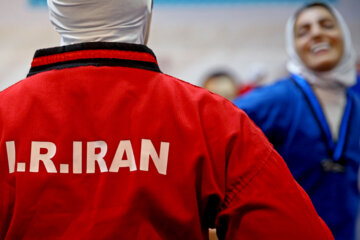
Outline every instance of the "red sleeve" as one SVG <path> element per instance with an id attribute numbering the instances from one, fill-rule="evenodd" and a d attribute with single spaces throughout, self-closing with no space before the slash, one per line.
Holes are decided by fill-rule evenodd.
<path id="1" fill-rule="evenodd" d="M 315 210 L 310 199 L 303 189 L 299 186 L 292 176 L 284 161 L 273 148 L 259 128 L 249 119 L 245 113 L 238 109 L 234 110 L 226 104 L 219 111 L 223 115 L 228 114 L 227 109 L 233 115 L 223 118 L 222 131 L 213 131 L 211 139 L 216 135 L 222 134 L 226 143 L 221 147 L 222 142 L 211 140 L 223 149 L 223 154 L 212 152 L 213 159 L 221 158 L 221 155 L 225 155 L 226 162 L 225 171 L 225 191 L 221 208 L 216 217 L 216 226 L 219 239 L 259 239 L 263 240 L 270 239 L 283 240 L 312 239 L 333 239 L 331 232 Z M 213 119 L 212 127 L 222 125 L 217 119 Z"/>
<path id="2" fill-rule="evenodd" d="M 13 211 L 15 199 L 14 194 L 14 187 L 9 184 L 6 182 L 1 182 L 0 187 L 0 239 L 5 239 L 6 234 L 9 226 L 10 224 L 11 218 Z"/>
<path id="3" fill-rule="evenodd" d="M 266 160 L 262 162 L 261 168 L 256 171 L 249 181 L 241 183 L 234 187 L 227 195 L 227 199 L 217 219 L 217 231 L 220 239 L 290 239 L 294 240 L 301 239 L 334 239 L 330 231 L 326 225 L 317 214 L 308 196 L 292 177 L 284 162 L 278 154 L 274 151 L 269 153 Z"/>

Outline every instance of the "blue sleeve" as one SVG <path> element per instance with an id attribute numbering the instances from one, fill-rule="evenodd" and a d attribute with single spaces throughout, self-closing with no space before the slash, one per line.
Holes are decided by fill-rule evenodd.
<path id="1" fill-rule="evenodd" d="M 357 76 L 357 81 L 355 85 L 351 87 L 351 90 L 357 94 L 360 95 L 360 75 Z"/>
<path id="2" fill-rule="evenodd" d="M 262 131 L 263 131 L 270 141 L 275 147 L 281 145 L 285 140 L 291 120 L 292 112 L 295 108 L 290 105 L 294 102 L 290 100 L 291 88 L 288 88 L 288 82 L 280 82 L 273 85 L 256 89 L 245 95 L 237 98 L 233 101 L 236 106 L 245 111 L 248 115 Z"/>

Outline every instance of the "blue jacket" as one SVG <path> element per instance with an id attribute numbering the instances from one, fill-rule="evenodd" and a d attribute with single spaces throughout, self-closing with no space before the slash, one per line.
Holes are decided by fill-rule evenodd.
<path id="1" fill-rule="evenodd" d="M 347 101 L 339 133 L 339 140 L 335 143 L 332 139 L 330 130 L 320 105 L 310 87 L 305 80 L 294 75 L 270 86 L 259 88 L 242 97 L 234 100 L 235 105 L 244 110 L 250 117 L 263 131 L 275 148 L 285 160 L 294 177 L 310 196 L 318 213 L 328 225 L 337 240 L 348 240 L 355 239 L 355 231 L 359 193 L 357 185 L 360 156 L 360 95 L 349 89 L 347 93 Z"/>
<path id="2" fill-rule="evenodd" d="M 359 94 L 360 94 L 360 75 L 358 75 L 357 77 L 357 81 L 355 85 L 351 87 L 351 89 Z M 360 72 L 358 73 L 360 74 Z"/>

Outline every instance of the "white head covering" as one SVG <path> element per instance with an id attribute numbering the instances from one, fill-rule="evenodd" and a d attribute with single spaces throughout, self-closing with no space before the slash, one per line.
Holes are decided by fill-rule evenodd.
<path id="1" fill-rule="evenodd" d="M 152 0 L 47 0 L 49 11 L 50 20 L 55 27 L 56 31 L 61 35 L 61 45 L 65 45 L 83 42 L 94 42 L 98 41 L 117 42 L 144 44 L 146 39 L 152 8 Z"/>
<path id="2" fill-rule="evenodd" d="M 349 29 L 343 18 L 335 8 L 327 4 L 320 2 L 330 9 L 337 20 L 343 35 L 344 43 L 344 51 L 341 61 L 332 70 L 324 72 L 317 72 L 310 69 L 304 64 L 296 52 L 294 40 L 294 26 L 297 14 L 295 14 L 291 17 L 289 19 L 286 26 L 286 46 L 289 59 L 288 58 L 287 68 L 289 72 L 295 74 L 303 76 L 309 83 L 322 87 L 332 88 L 335 87 L 347 87 L 356 83 L 356 53 L 353 46 Z"/>

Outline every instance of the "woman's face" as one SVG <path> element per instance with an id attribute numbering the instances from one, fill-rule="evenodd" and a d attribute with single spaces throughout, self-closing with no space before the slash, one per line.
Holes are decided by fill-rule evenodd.
<path id="1" fill-rule="evenodd" d="M 326 8 L 319 6 L 315 6 L 304 10 L 299 14 L 295 22 L 294 29 L 294 38 L 296 50 L 300 58 L 307 67 L 314 71 L 328 71 L 334 68 L 340 61 L 343 55 L 344 47 L 342 32 L 334 16 Z"/>

